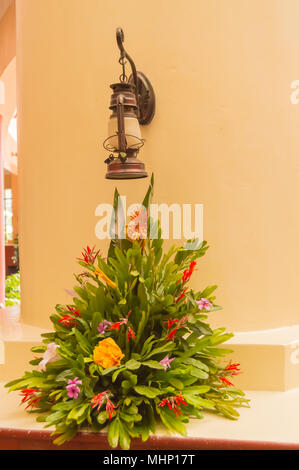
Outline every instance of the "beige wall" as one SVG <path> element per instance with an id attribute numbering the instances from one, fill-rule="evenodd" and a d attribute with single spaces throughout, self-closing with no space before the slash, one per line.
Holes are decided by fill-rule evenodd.
<path id="1" fill-rule="evenodd" d="M 17 0 L 17 24 L 18 90 L 21 228 L 22 314 L 26 322 L 46 327 L 55 303 L 68 301 L 63 289 L 72 286 L 72 272 L 78 270 L 74 261 L 82 245 L 96 243 L 101 247 L 106 245 L 94 239 L 95 206 L 112 200 L 114 183 L 104 179 L 106 156 L 100 145 L 106 135 L 110 84 L 119 77 L 118 52 L 115 41 L 115 27 L 122 26 L 125 32 L 127 49 L 136 61 L 138 69 L 148 74 L 155 88 L 157 99 L 157 114 L 151 125 L 142 131 L 147 141 L 141 154 L 149 171 L 154 170 L 156 178 L 156 202 L 204 203 L 204 232 L 212 248 L 192 281 L 199 287 L 211 282 L 219 284 L 218 301 L 225 309 L 215 317 L 215 323 L 237 330 L 268 328 L 298 323 L 299 298 L 298 294 L 299 236 L 298 205 L 299 106 L 290 104 L 290 83 L 299 77 L 299 3 L 295 0 L 188 0 L 116 1 L 102 0 Z M 147 180 L 118 183 L 121 193 L 138 200 L 145 191 Z"/>
<path id="2" fill-rule="evenodd" d="M 4 14 L 0 21 L 0 76 L 11 60 L 12 60 L 16 53 L 16 32 L 15 9 L 15 2 L 4 0 L 3 4 L 3 8 Z M 2 4 L 1 6 L 1 14 L 2 12 Z M 11 5 L 8 7 L 9 3 Z"/>
<path id="3" fill-rule="evenodd" d="M 7 66 L 0 77 L 0 83 L 2 84 L 4 92 L 4 97 L 3 102 L 0 102 L 0 113 L 3 117 L 2 126 L 2 140 L 1 144 L 2 150 L 4 168 L 16 175 L 18 171 L 17 165 L 18 161 L 15 155 L 17 152 L 17 143 L 9 132 L 9 125 L 16 111 L 16 57 L 14 57 Z"/>

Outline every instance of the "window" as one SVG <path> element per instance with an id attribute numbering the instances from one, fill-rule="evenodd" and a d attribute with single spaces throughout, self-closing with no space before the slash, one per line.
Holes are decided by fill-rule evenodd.
<path id="1" fill-rule="evenodd" d="M 9 242 L 8 241 L 13 239 L 13 227 L 12 218 L 13 214 L 12 207 L 12 189 L 8 188 L 4 190 L 4 208 L 5 228 L 5 243 Z"/>

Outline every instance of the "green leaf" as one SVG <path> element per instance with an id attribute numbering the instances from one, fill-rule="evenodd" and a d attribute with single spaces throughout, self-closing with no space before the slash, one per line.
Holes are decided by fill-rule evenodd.
<path id="1" fill-rule="evenodd" d="M 209 372 L 209 367 L 201 361 L 197 359 L 191 358 L 186 358 L 188 359 L 184 359 L 182 362 L 187 365 L 193 365 L 193 366 L 203 370 L 207 372 Z"/>
<path id="2" fill-rule="evenodd" d="M 234 420 L 235 420 L 239 417 L 239 413 L 232 407 L 228 405 L 224 404 L 218 404 L 217 402 L 216 407 L 216 409 L 222 414 L 229 419 Z"/>
<path id="3" fill-rule="evenodd" d="M 157 411 L 160 415 L 161 419 L 163 423 L 170 431 L 179 433 L 183 436 L 186 436 L 187 434 L 186 428 L 182 422 L 179 418 L 180 417 L 175 417 L 174 413 L 169 409 L 160 408 L 156 408 Z"/>
<path id="4" fill-rule="evenodd" d="M 109 444 L 112 448 L 116 448 L 118 444 L 120 428 L 119 427 L 119 420 L 116 418 L 110 422 L 108 429 L 108 440 Z"/>
<path id="5" fill-rule="evenodd" d="M 139 368 L 141 365 L 142 364 L 134 359 L 132 359 L 128 361 L 125 364 L 126 368 L 130 370 L 135 370 L 139 369 Z"/>
<path id="6" fill-rule="evenodd" d="M 90 354 L 92 353 L 92 349 L 91 345 L 87 339 L 87 338 L 83 336 L 77 328 L 74 328 L 75 335 L 78 342 L 82 350 L 89 355 Z"/>
<path id="7" fill-rule="evenodd" d="M 127 450 L 130 448 L 130 444 L 131 440 L 125 424 L 120 421 L 119 422 L 119 435 L 120 445 L 123 450 Z"/>
<path id="8" fill-rule="evenodd" d="M 143 203 L 142 203 L 144 207 L 148 210 L 149 210 L 149 206 L 150 206 L 153 195 L 154 185 L 154 174 L 152 173 L 149 187 L 148 188 L 147 192 L 144 198 Z"/>
<path id="9" fill-rule="evenodd" d="M 162 392 L 158 389 L 153 387 L 141 385 L 139 386 L 135 386 L 134 389 L 138 394 L 145 396 L 148 398 L 154 398 L 160 394 Z"/>
<path id="10" fill-rule="evenodd" d="M 32 347 L 31 350 L 32 352 L 37 353 L 44 353 L 46 350 L 47 346 L 40 346 L 36 347 Z"/>
<path id="11" fill-rule="evenodd" d="M 125 370 L 125 367 L 120 367 L 116 370 L 115 371 L 112 376 L 112 382 L 114 383 L 116 380 L 118 376 L 121 372 Z"/>
<path id="12" fill-rule="evenodd" d="M 182 390 L 184 388 L 184 384 L 178 379 L 174 377 L 170 377 L 169 379 L 169 383 L 175 387 L 176 388 L 180 390 Z"/>
<path id="13" fill-rule="evenodd" d="M 142 311 L 141 316 L 141 321 L 139 322 L 137 331 L 135 343 L 135 347 L 138 345 L 145 327 L 147 322 L 148 316 L 146 312 L 144 311 Z M 139 284 L 138 291 L 138 293 L 145 290 L 144 286 L 141 284 Z M 143 287 L 140 287 L 141 286 Z"/>
<path id="14" fill-rule="evenodd" d="M 103 424 L 107 421 L 108 417 L 108 415 L 107 411 L 101 411 L 103 412 L 99 412 L 97 416 L 97 421 L 100 423 L 98 424 Z"/>
<path id="15" fill-rule="evenodd" d="M 153 356 L 159 354 L 170 351 L 174 349 L 175 349 L 175 345 L 172 341 L 168 342 L 162 346 L 158 348 L 153 349 L 149 354 L 145 356 L 145 359 L 148 359 Z"/>
<path id="16" fill-rule="evenodd" d="M 153 360 L 147 360 L 149 361 L 145 361 L 141 363 L 142 365 L 155 369 L 164 369 L 164 366 L 157 361 Z"/>
<path id="17" fill-rule="evenodd" d="M 134 276 L 135 277 L 139 276 L 139 272 L 136 270 L 132 270 L 131 272 L 130 270 L 130 275 Z"/>
<path id="18" fill-rule="evenodd" d="M 201 386 L 197 386 L 185 387 L 184 392 L 185 393 L 198 394 L 202 394 L 206 393 L 210 390 L 210 386 L 206 385 L 199 385 Z"/>
<path id="19" fill-rule="evenodd" d="M 207 379 L 209 378 L 209 374 L 206 372 L 200 369 L 195 367 L 191 367 L 190 372 L 191 376 L 198 377 L 196 378 L 203 379 Z"/>
<path id="20" fill-rule="evenodd" d="M 102 374 L 103 376 L 107 375 L 116 370 L 120 368 L 120 366 L 113 366 L 108 368 L 107 368 L 103 370 Z"/>
<path id="21" fill-rule="evenodd" d="M 76 420 L 74 421 L 80 422 L 80 418 L 84 417 L 87 411 L 88 407 L 92 406 L 89 404 L 91 403 L 85 403 L 81 405 L 80 405 L 77 407 L 73 408 L 70 412 L 67 417 L 67 421 Z"/>
<path id="22" fill-rule="evenodd" d="M 77 431 L 78 429 L 76 425 L 75 427 L 69 427 L 66 431 L 53 441 L 53 443 L 57 445 L 61 445 L 65 442 L 71 440 L 77 433 Z M 52 433 L 55 434 L 56 434 L 56 432 Z"/>

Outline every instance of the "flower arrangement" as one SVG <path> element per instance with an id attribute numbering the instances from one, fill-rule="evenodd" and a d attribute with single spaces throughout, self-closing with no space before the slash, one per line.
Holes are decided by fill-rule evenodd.
<path id="1" fill-rule="evenodd" d="M 202 418 L 204 412 L 217 413 L 231 419 L 239 417 L 235 407 L 249 404 L 243 392 L 234 387 L 230 379 L 240 371 L 239 364 L 221 364 L 220 359 L 231 351 L 218 346 L 233 336 L 222 328 L 212 330 L 206 321 L 208 313 L 218 310 L 213 294 L 215 285 L 196 292 L 187 285 L 197 265 L 197 259 L 203 256 L 208 248 L 205 241 L 195 248 L 173 247 L 163 255 L 161 232 L 158 228 L 158 238 L 142 237 L 143 230 L 130 226 L 126 239 L 112 239 L 106 262 L 94 248 L 87 247 L 78 261 L 84 271 L 76 276 L 77 283 L 72 305 L 57 305 L 55 314 L 50 317 L 55 331 L 42 335 L 44 346 L 31 348 L 33 352 L 42 355 L 33 359 L 30 364 L 37 367 L 22 377 L 7 384 L 10 390 L 19 390 L 28 411 L 40 413 L 36 420 L 45 422 L 46 427 L 55 426 L 56 445 L 69 440 L 85 425 L 98 432 L 108 425 L 108 442 L 113 449 L 119 445 L 124 449 L 129 449 L 131 438 L 141 438 L 145 442 L 151 433 L 155 433 L 156 423 L 161 422 L 169 431 L 186 435 L 185 423 L 191 418 Z M 153 178 L 142 205 L 148 210 L 153 191 Z M 118 193 L 116 189 L 114 201 L 117 201 Z"/>

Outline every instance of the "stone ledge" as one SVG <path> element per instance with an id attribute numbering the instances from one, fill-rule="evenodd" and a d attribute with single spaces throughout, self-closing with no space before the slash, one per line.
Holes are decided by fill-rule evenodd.
<path id="1" fill-rule="evenodd" d="M 231 340 L 225 343 L 223 347 L 231 347 L 235 352 L 227 358 L 241 364 L 242 373 L 234 378 L 235 385 L 243 389 L 250 390 L 285 391 L 299 386 L 299 325 L 271 330 L 244 332 L 237 332 Z M 15 324 L 12 323 L 0 326 L 0 379 L 7 381 L 22 375 L 24 371 L 30 369 L 28 363 L 33 357 L 30 348 L 41 344 L 40 334 L 47 331 L 40 328 L 20 323 Z"/>
<path id="2" fill-rule="evenodd" d="M 235 385 L 248 390 L 284 391 L 299 387 L 299 325 L 285 327 L 269 330 L 242 332 L 235 333 L 235 336 L 225 344 L 235 350 L 230 357 L 233 362 L 240 362 L 243 373 L 235 377 L 234 381 Z"/>
<path id="3" fill-rule="evenodd" d="M 283 392 L 247 392 L 251 408 L 239 408 L 240 418 L 235 422 L 210 413 L 204 413 L 204 420 L 191 420 L 187 427 L 188 434 L 186 438 L 168 433 L 163 427 L 157 425 L 157 434 L 144 444 L 139 440 L 133 440 L 132 450 L 143 449 L 235 449 L 299 449 L 299 439 L 297 419 L 299 412 L 299 389 Z M 36 422 L 36 415 L 27 413 L 20 405 L 20 396 L 18 392 L 8 393 L 7 389 L 0 385 L 0 400 L 1 404 L 0 417 L 0 449 L 5 449 L 10 445 L 10 449 L 56 449 L 51 440 L 50 435 L 52 428 L 44 429 L 42 423 Z M 82 432 L 71 441 L 59 449 L 108 449 L 106 432 L 92 433 L 87 430 Z"/>
<path id="4" fill-rule="evenodd" d="M 1 322 L 0 327 L 0 380 L 7 381 L 23 375 L 25 370 L 30 370 L 31 367 L 29 361 L 33 359 L 33 355 L 31 351 L 31 347 L 41 345 L 41 334 L 46 332 L 46 330 L 22 323 L 8 322 Z"/>

